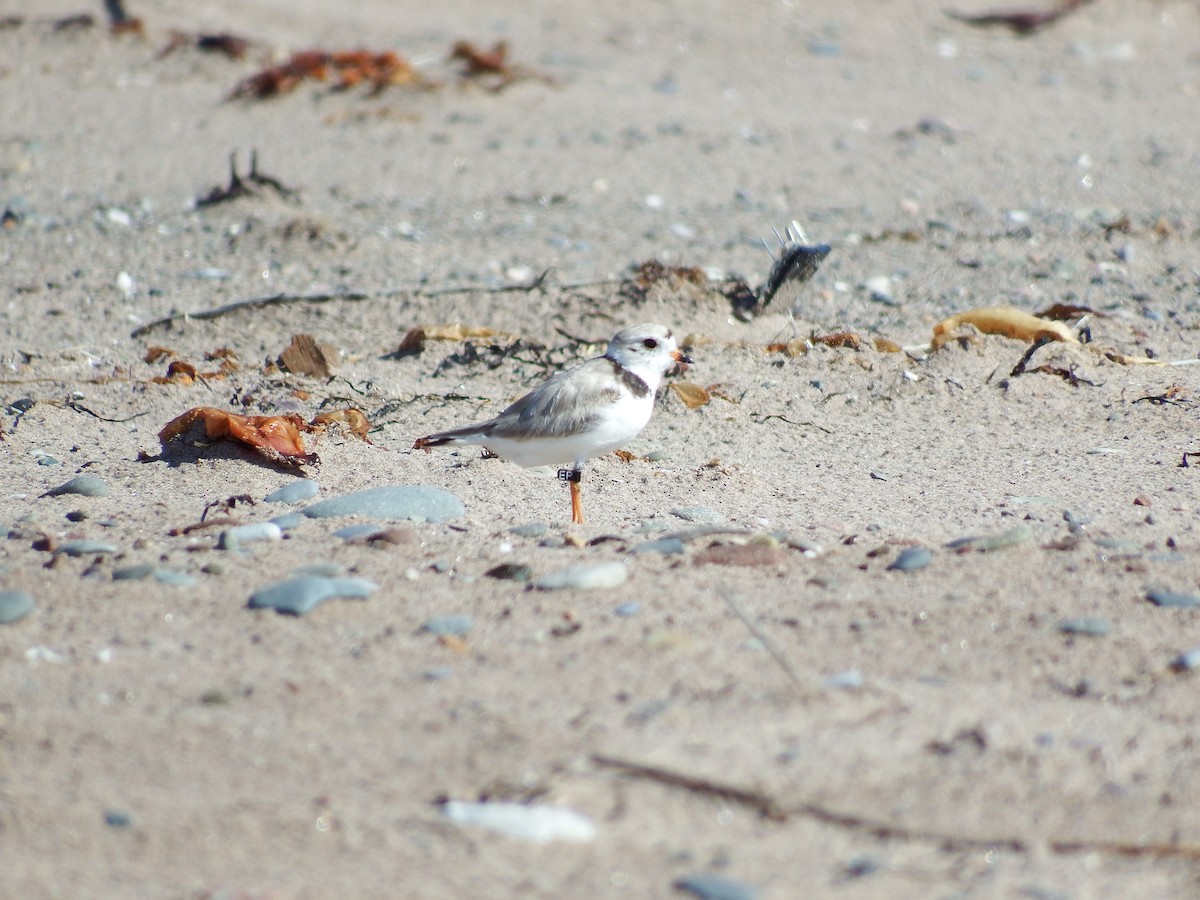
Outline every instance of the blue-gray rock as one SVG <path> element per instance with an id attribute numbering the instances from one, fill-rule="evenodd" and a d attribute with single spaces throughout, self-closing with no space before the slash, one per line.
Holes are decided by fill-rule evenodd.
<path id="1" fill-rule="evenodd" d="M 1146 596 L 1148 600 L 1157 606 L 1179 608 L 1191 608 L 1200 606 L 1200 596 L 1158 588 L 1153 588 L 1147 592 Z"/>
<path id="2" fill-rule="evenodd" d="M 347 541 L 362 537 L 366 537 L 380 532 L 383 530 L 380 526 L 368 523 L 357 524 L 345 526 L 334 531 L 333 536 Z"/>
<path id="3" fill-rule="evenodd" d="M 156 565 L 148 564 L 138 564 L 115 569 L 112 573 L 112 579 L 115 581 L 132 580 L 140 580 L 149 577 L 155 573 Z"/>
<path id="4" fill-rule="evenodd" d="M 535 587 L 545 590 L 568 588 L 587 590 L 613 588 L 627 581 L 628 573 L 625 565 L 618 561 L 608 561 L 595 564 L 574 566 L 547 575 L 535 582 Z"/>
<path id="5" fill-rule="evenodd" d="M 931 551 L 923 547 L 909 547 L 903 550 L 900 554 L 886 569 L 904 572 L 916 571 L 927 567 L 931 562 L 933 557 Z"/>
<path id="6" fill-rule="evenodd" d="M 508 529 L 510 533 L 522 537 L 541 537 L 545 535 L 550 527 L 545 523 L 536 522 L 512 527 Z"/>
<path id="7" fill-rule="evenodd" d="M 1100 637 L 1108 635 L 1111 631 L 1111 623 L 1104 618 L 1090 617 L 1078 617 L 1062 620 L 1058 625 L 1058 631 L 1062 634 Z"/>
<path id="8" fill-rule="evenodd" d="M 698 506 L 672 509 L 671 514 L 685 521 L 696 524 L 709 525 L 721 524 L 724 520 L 722 516 L 714 510 L 706 507 Z"/>
<path id="9" fill-rule="evenodd" d="M 1182 653 L 1174 659 L 1171 665 L 1177 671 L 1190 671 L 1200 668 L 1200 647 L 1196 647 Z"/>
<path id="10" fill-rule="evenodd" d="M 282 536 L 282 531 L 279 526 L 268 521 L 237 526 L 224 530 L 220 535 L 218 541 L 218 548 L 223 550 L 236 551 L 244 544 L 264 540 L 280 540 Z"/>
<path id="11" fill-rule="evenodd" d="M 465 509 L 461 500 L 453 494 L 440 488 L 422 485 L 405 485 L 380 487 L 355 492 L 321 501 L 303 509 L 304 514 L 312 518 L 355 516 L 392 521 L 412 520 L 439 523 L 463 516 Z"/>
<path id="12" fill-rule="evenodd" d="M 18 590 L 2 590 L 0 594 L 0 624 L 6 624 L 18 621 L 34 610 L 35 604 L 33 597 L 29 593 Z"/>
<path id="13" fill-rule="evenodd" d="M 631 617 L 639 613 L 641 609 L 640 603 L 634 601 L 627 601 L 616 606 L 612 609 L 613 614 L 619 617 Z"/>
<path id="14" fill-rule="evenodd" d="M 825 687 L 833 689 L 856 689 L 862 687 L 865 682 L 863 675 L 858 670 L 852 669 L 835 674 L 824 679 L 822 683 Z"/>
<path id="15" fill-rule="evenodd" d="M 703 900 L 756 900 L 759 894 L 757 889 L 746 883 L 723 876 L 707 873 L 698 873 L 679 878 L 673 883 L 676 889 L 688 892 Z"/>
<path id="16" fill-rule="evenodd" d="M 108 493 L 108 487 L 104 481 L 94 476 L 82 475 L 71 479 L 63 484 L 46 492 L 41 496 L 58 496 L 72 494 L 93 497 L 105 497 Z"/>
<path id="17" fill-rule="evenodd" d="M 453 675 L 453 669 L 449 667 L 437 667 L 425 670 L 421 673 L 421 677 L 427 681 L 438 681 L 447 679 Z"/>
<path id="18" fill-rule="evenodd" d="M 44 455 L 37 458 L 37 464 L 41 466 L 50 467 L 61 465 L 59 460 L 52 456 Z"/>
<path id="19" fill-rule="evenodd" d="M 198 579 L 191 574 L 164 568 L 159 568 L 154 570 L 154 577 L 157 582 L 173 586 L 188 587 L 193 586 L 197 583 Z"/>
<path id="20" fill-rule="evenodd" d="M 468 633 L 473 627 L 473 618 L 468 615 L 451 614 L 434 617 L 423 623 L 420 630 L 437 636 L 458 636 Z"/>
<path id="21" fill-rule="evenodd" d="M 306 519 L 303 513 L 296 511 L 282 514 L 271 518 L 269 521 L 285 532 L 293 530 L 299 527 Z"/>
<path id="22" fill-rule="evenodd" d="M 483 573 L 486 576 L 502 580 L 511 580 L 521 582 L 529 582 L 532 578 L 532 570 L 530 566 L 519 563 L 504 563 L 494 566 Z"/>
<path id="23" fill-rule="evenodd" d="M 632 554 L 647 553 L 658 553 L 664 555 L 675 555 L 684 553 L 684 545 L 682 540 L 673 536 L 660 539 L 642 542 L 630 548 L 628 552 Z"/>
<path id="24" fill-rule="evenodd" d="M 78 539 L 64 542 L 54 549 L 53 554 L 63 554 L 73 557 L 78 557 L 87 555 L 115 553 L 119 549 L 114 545 L 101 541 L 85 539 Z"/>
<path id="25" fill-rule="evenodd" d="M 298 616 L 304 615 L 326 600 L 336 597 L 355 599 L 364 599 L 378 587 L 371 582 L 357 578 L 333 578 L 318 576 L 302 576 L 267 586 L 252 594 L 248 603 L 249 608 L 271 608 L 280 613 Z"/>
<path id="26" fill-rule="evenodd" d="M 320 487 L 316 481 L 309 479 L 300 479 L 284 485 L 264 497 L 264 502 L 273 503 L 283 503 L 292 504 L 313 498 L 319 493 Z"/>
<path id="27" fill-rule="evenodd" d="M 107 810 L 104 814 L 104 821 L 107 826 L 120 829 L 128 827 L 132 824 L 132 818 L 127 812 L 116 810 Z"/>

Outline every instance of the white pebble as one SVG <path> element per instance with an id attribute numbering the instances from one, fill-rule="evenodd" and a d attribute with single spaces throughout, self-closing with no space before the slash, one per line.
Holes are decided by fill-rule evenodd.
<path id="1" fill-rule="evenodd" d="M 578 812 L 567 808 L 513 803 L 476 803 L 449 801 L 442 806 L 442 812 L 456 824 L 480 826 L 514 838 L 539 843 L 554 841 L 589 842 L 596 837 L 596 828 L 589 818 Z"/>

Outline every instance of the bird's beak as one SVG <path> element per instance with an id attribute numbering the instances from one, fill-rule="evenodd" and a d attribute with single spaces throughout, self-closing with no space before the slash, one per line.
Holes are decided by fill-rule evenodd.
<path id="1" fill-rule="evenodd" d="M 694 361 L 690 357 L 678 350 L 671 351 L 671 356 L 678 364 L 690 364 Z"/>

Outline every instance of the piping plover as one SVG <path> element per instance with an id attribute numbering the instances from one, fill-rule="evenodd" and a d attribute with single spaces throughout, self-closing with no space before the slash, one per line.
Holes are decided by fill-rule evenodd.
<path id="1" fill-rule="evenodd" d="M 491 420 L 417 439 L 414 450 L 450 444 L 481 446 L 495 455 L 525 467 L 571 464 L 557 473 L 560 479 L 569 482 L 573 523 L 583 523 L 580 485 L 582 466 L 588 459 L 611 452 L 635 437 L 647 425 L 653 410 L 655 394 L 664 374 L 677 364 L 692 362 L 678 349 L 671 330 L 659 324 L 644 324 L 622 329 L 609 342 L 605 354 L 558 373 L 512 404 Z"/>

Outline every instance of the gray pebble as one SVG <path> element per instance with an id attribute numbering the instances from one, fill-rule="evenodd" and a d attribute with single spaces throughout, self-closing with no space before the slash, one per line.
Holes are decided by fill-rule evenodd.
<path id="1" fill-rule="evenodd" d="M 511 580 L 521 582 L 529 582 L 532 578 L 532 570 L 530 566 L 518 563 L 503 563 L 488 569 L 484 574 L 489 577 L 504 580 Z"/>
<path id="2" fill-rule="evenodd" d="M 854 689 L 862 687 L 865 682 L 864 676 L 857 670 L 852 669 L 835 674 L 824 679 L 822 683 L 825 687 L 835 689 Z"/>
<path id="3" fill-rule="evenodd" d="M 107 826 L 114 828 L 126 828 L 132 824 L 132 818 L 128 813 L 117 810 L 107 810 L 104 814 L 104 821 Z"/>
<path id="4" fill-rule="evenodd" d="M 440 667 L 426 670 L 421 673 L 421 677 L 427 681 L 437 681 L 444 680 L 452 676 L 454 670 L 448 667 Z"/>
<path id="5" fill-rule="evenodd" d="M 617 561 L 608 561 L 595 564 L 574 566 L 547 575 L 535 582 L 535 587 L 545 590 L 571 588 L 585 590 L 613 588 L 627 581 L 628 573 L 624 563 Z"/>
<path id="6" fill-rule="evenodd" d="M 700 873 L 681 877 L 673 883 L 677 890 L 686 891 L 703 900 L 756 900 L 758 893 L 757 889 L 746 883 L 718 875 L 706 873 Z"/>
<path id="7" fill-rule="evenodd" d="M 672 509 L 671 514 L 690 523 L 711 525 L 720 524 L 724 521 L 723 517 L 715 511 L 707 507 L 697 506 Z"/>
<path id="8" fill-rule="evenodd" d="M 846 863 L 843 870 L 845 877 L 850 878 L 858 878 L 867 876 L 876 873 L 882 866 L 881 860 L 868 854 L 861 854 L 853 858 Z"/>
<path id="9" fill-rule="evenodd" d="M 643 534 L 656 533 L 668 530 L 669 524 L 665 521 L 657 519 L 648 519 L 643 521 L 633 528 L 633 533 L 638 534 Z"/>
<path id="10" fill-rule="evenodd" d="M 29 593 L 18 590 L 2 590 L 0 594 L 0 624 L 8 624 L 19 620 L 34 610 L 35 604 L 33 597 Z"/>
<path id="11" fill-rule="evenodd" d="M 325 600 L 336 597 L 359 599 L 365 598 L 378 587 L 371 582 L 357 578 L 333 578 L 318 576 L 304 576 L 294 578 L 265 587 L 252 594 L 248 603 L 249 608 L 271 608 L 280 613 L 298 616 L 306 614 Z"/>
<path id="12" fill-rule="evenodd" d="M 333 536 L 346 540 L 350 540 L 374 534 L 382 530 L 378 525 L 363 523 L 343 527 L 338 529 L 333 532 Z"/>
<path id="13" fill-rule="evenodd" d="M 154 577 L 157 582 L 174 586 L 187 587 L 193 586 L 197 583 L 198 579 L 194 576 L 188 573 L 181 572 L 171 569 L 159 568 L 154 571 Z"/>
<path id="14" fill-rule="evenodd" d="M 1148 591 L 1146 595 L 1147 599 L 1154 604 L 1161 607 L 1190 608 L 1200 606 L 1200 596 L 1158 588 L 1154 588 Z"/>
<path id="15" fill-rule="evenodd" d="M 509 528 L 509 532 L 515 535 L 523 537 L 541 537 L 547 533 L 549 526 L 545 523 L 535 522 Z"/>
<path id="16" fill-rule="evenodd" d="M 1111 631 L 1111 623 L 1104 618 L 1090 617 L 1079 617 L 1062 620 L 1058 623 L 1058 632 L 1070 635 L 1095 636 L 1099 637 L 1108 635 Z"/>
<path id="17" fill-rule="evenodd" d="M 104 481 L 93 476 L 83 475 L 71 479 L 63 484 L 46 492 L 43 496 L 56 496 L 72 494 L 93 497 L 105 497 L 108 493 L 108 487 Z"/>
<path id="18" fill-rule="evenodd" d="M 284 485 L 264 497 L 264 502 L 292 504 L 313 498 L 319 493 L 320 487 L 316 481 L 309 479 L 300 479 Z"/>
<path id="19" fill-rule="evenodd" d="M 278 516 L 272 517 L 269 521 L 277 526 L 284 532 L 293 530 L 300 526 L 307 519 L 302 512 L 290 512 Z"/>
<path id="20" fill-rule="evenodd" d="M 652 451 L 646 454 L 644 458 L 648 461 L 653 462 L 667 461 L 671 459 L 672 455 L 669 450 L 661 449 Z"/>
<path id="21" fill-rule="evenodd" d="M 155 573 L 156 567 L 152 564 L 138 564 L 135 565 L 114 569 L 111 576 L 114 581 L 133 580 L 140 580 L 149 577 Z"/>
<path id="22" fill-rule="evenodd" d="M 96 554 L 116 553 L 118 548 L 114 545 L 102 541 L 83 539 L 65 541 L 53 550 L 54 554 L 63 554 L 74 557 Z"/>
<path id="23" fill-rule="evenodd" d="M 420 630 L 437 636 L 460 636 L 469 632 L 473 627 L 473 618 L 468 615 L 451 614 L 434 617 L 423 623 Z"/>
<path id="24" fill-rule="evenodd" d="M 444 574 L 451 571 L 454 567 L 453 561 L 445 559 L 437 560 L 430 563 L 430 568 L 434 571 L 440 574 Z"/>
<path id="25" fill-rule="evenodd" d="M 684 545 L 681 539 L 670 537 L 647 541 L 636 545 L 629 549 L 630 554 L 645 553 L 658 553 L 664 555 L 682 554 L 684 550 Z"/>
<path id="26" fill-rule="evenodd" d="M 927 567 L 932 561 L 933 557 L 931 551 L 923 547 L 907 547 L 892 563 L 888 565 L 887 569 L 905 572 L 916 571 Z"/>
<path id="27" fill-rule="evenodd" d="M 278 525 L 270 522 L 261 522 L 236 526 L 221 532 L 218 541 L 218 548 L 223 550 L 234 551 L 239 549 L 242 544 L 265 540 L 281 540 L 282 532 Z"/>
<path id="28" fill-rule="evenodd" d="M 1172 668 L 1178 671 L 1190 671 L 1200 668 L 1200 647 L 1196 647 L 1185 652 L 1176 657 L 1171 664 Z"/>
<path id="29" fill-rule="evenodd" d="M 314 518 L 358 515 L 370 518 L 394 521 L 409 520 L 439 523 L 462 516 L 466 512 L 461 500 L 452 493 L 435 487 L 420 485 L 379 487 L 355 492 L 315 503 L 303 510 L 305 515 Z"/>
<path id="30" fill-rule="evenodd" d="M 615 606 L 612 611 L 614 615 L 624 618 L 636 615 L 640 612 L 641 608 L 640 603 L 633 601 L 628 601 Z"/>
<path id="31" fill-rule="evenodd" d="M 37 464 L 41 466 L 52 467 L 61 465 L 60 461 L 52 456 L 46 455 L 44 456 L 40 456 L 37 460 Z"/>

